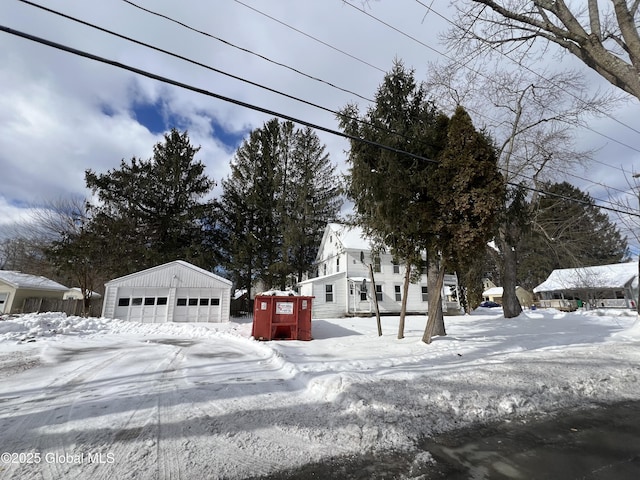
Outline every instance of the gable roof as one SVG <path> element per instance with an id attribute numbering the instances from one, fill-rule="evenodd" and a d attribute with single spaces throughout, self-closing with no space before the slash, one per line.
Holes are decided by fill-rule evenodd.
<path id="1" fill-rule="evenodd" d="M 54 291 L 68 291 L 67 287 L 45 277 L 27 274 L 16 271 L 0 270 L 0 281 L 14 288 L 19 289 L 49 290 Z"/>
<path id="2" fill-rule="evenodd" d="M 333 233 L 342 244 L 345 249 L 365 250 L 367 251 L 371 249 L 370 240 L 363 232 L 362 228 L 356 226 L 352 226 L 336 223 L 329 223 L 327 227 L 327 231 Z"/>
<path id="3" fill-rule="evenodd" d="M 534 293 L 549 291 L 614 288 L 624 288 L 630 284 L 635 288 L 638 284 L 638 263 L 624 263 L 617 264 L 554 270 L 544 282 L 533 289 Z"/>
<path id="4" fill-rule="evenodd" d="M 172 267 L 185 268 L 194 272 L 197 274 L 202 275 L 229 285 L 230 287 L 232 285 L 232 281 L 222 277 L 182 260 L 177 260 L 163 264 L 123 276 L 109 281 L 104 285 L 109 285 L 113 283 L 117 283 L 126 282 L 127 280 L 142 276 L 153 274 Z"/>

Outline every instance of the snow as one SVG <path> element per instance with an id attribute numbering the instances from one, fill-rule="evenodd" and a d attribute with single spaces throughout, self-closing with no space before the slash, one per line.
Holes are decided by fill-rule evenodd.
<path id="1" fill-rule="evenodd" d="M 431 465 L 433 457 L 417 448 L 420 438 L 473 423 L 500 420 L 511 421 L 564 408 L 640 398 L 640 324 L 629 310 L 599 310 L 564 313 L 553 310 L 527 311 L 515 319 L 505 319 L 499 308 L 445 319 L 448 335 L 425 345 L 421 340 L 425 317 L 408 316 L 404 340 L 396 339 L 398 317 L 382 317 L 384 335 L 378 338 L 375 317 L 313 320 L 313 341 L 256 342 L 250 337 L 251 323 L 203 324 L 144 324 L 101 318 L 68 317 L 59 313 L 6 316 L 0 322 L 0 443 L 13 457 L 3 457 L 2 478 L 229 478 L 257 476 L 337 456 L 380 450 L 415 451 L 415 461 Z"/>

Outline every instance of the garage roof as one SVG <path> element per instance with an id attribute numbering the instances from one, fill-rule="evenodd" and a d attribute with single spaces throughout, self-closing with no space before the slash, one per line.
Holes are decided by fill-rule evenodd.
<path id="1" fill-rule="evenodd" d="M 16 271 L 0 270 L 0 281 L 1 281 L 16 289 L 33 289 L 42 290 L 63 291 L 67 291 L 68 288 L 56 282 L 45 277 L 27 274 Z"/>

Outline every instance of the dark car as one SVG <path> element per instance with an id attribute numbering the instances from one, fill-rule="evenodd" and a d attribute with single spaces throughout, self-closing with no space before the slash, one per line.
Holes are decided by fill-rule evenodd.
<path id="1" fill-rule="evenodd" d="M 490 308 L 499 307 L 502 305 L 492 301 L 485 301 L 481 303 L 480 302 L 480 307 Z"/>

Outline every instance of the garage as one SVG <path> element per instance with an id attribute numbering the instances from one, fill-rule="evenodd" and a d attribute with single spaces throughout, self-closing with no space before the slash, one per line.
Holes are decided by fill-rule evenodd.
<path id="1" fill-rule="evenodd" d="M 174 261 L 112 280 L 105 284 L 105 294 L 103 304 L 103 317 L 147 323 L 180 322 L 225 322 L 229 320 L 230 308 L 231 281 L 184 261 Z"/>

